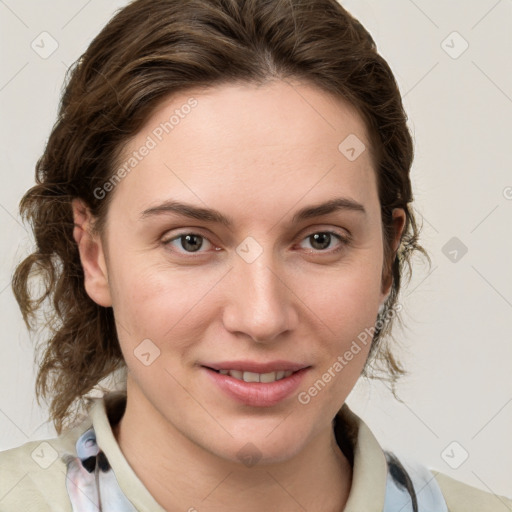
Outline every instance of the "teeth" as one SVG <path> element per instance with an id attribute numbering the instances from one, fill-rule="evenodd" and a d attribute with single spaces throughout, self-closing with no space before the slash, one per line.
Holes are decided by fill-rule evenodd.
<path id="1" fill-rule="evenodd" d="M 243 373 L 242 371 L 234 370 L 228 370 L 228 375 L 230 375 L 235 378 L 239 380 L 243 380 Z"/>
<path id="2" fill-rule="evenodd" d="M 261 374 L 247 371 L 243 372 L 238 370 L 227 370 L 223 369 L 218 372 L 224 375 L 228 375 L 239 380 L 242 380 L 246 382 L 255 382 L 270 383 L 275 381 L 280 380 L 289 376 L 294 372 L 290 370 L 286 371 L 281 370 L 274 372 L 265 373 Z"/>
<path id="3" fill-rule="evenodd" d="M 243 380 L 246 382 L 259 382 L 260 380 L 260 374 L 246 371 L 244 372 L 243 373 Z"/>
<path id="4" fill-rule="evenodd" d="M 274 382 L 277 378 L 277 372 L 272 372 L 268 373 L 261 374 L 260 373 L 258 381 L 266 383 L 269 382 Z M 245 377 L 244 375 L 244 379 L 245 381 Z"/>

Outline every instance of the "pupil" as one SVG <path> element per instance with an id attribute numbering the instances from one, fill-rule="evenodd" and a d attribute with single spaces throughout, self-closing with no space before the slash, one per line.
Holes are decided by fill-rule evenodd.
<path id="1" fill-rule="evenodd" d="M 315 249 L 324 249 L 328 247 L 330 243 L 331 235 L 328 233 L 319 233 L 311 236 L 313 240 L 312 245 Z M 318 244 L 322 247 L 315 247 L 315 244 Z"/>
<path id="2" fill-rule="evenodd" d="M 197 235 L 183 235 L 181 238 L 182 242 L 182 246 L 185 250 L 189 250 L 193 252 L 197 251 L 201 247 L 202 243 L 200 239 L 202 239 L 202 237 Z"/>

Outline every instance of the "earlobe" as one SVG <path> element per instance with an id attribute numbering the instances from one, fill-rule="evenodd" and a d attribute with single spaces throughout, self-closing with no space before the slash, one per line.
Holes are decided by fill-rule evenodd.
<path id="1" fill-rule="evenodd" d="M 87 293 L 91 299 L 101 306 L 108 307 L 112 306 L 111 294 L 109 285 L 105 254 L 102 241 L 98 234 L 94 233 L 92 228 L 93 222 L 93 217 L 89 209 L 81 199 L 73 199 L 72 205 L 74 224 L 73 236 L 78 248 L 81 262 L 84 273 L 84 285 Z"/>

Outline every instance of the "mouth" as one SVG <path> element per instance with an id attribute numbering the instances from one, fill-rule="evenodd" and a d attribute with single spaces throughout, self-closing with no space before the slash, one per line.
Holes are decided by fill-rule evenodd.
<path id="1" fill-rule="evenodd" d="M 217 389 L 236 402 L 253 407 L 270 407 L 276 405 L 293 394 L 300 385 L 311 366 L 302 365 L 283 361 L 265 364 L 252 362 L 242 362 L 228 362 L 216 364 L 210 363 L 200 366 Z"/>
<path id="2" fill-rule="evenodd" d="M 222 369 L 218 370 L 213 368 L 205 367 L 206 368 L 220 374 L 229 376 L 235 379 L 246 382 L 251 382 L 270 383 L 281 380 L 290 376 L 297 371 L 287 370 L 281 370 L 264 373 L 259 373 L 247 371 Z"/>

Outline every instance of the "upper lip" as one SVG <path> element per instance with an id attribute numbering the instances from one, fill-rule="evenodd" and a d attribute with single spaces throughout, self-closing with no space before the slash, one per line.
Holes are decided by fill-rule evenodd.
<path id="1" fill-rule="evenodd" d="M 257 373 L 269 373 L 275 371 L 297 371 L 310 366 L 306 364 L 282 360 L 277 360 L 263 363 L 263 362 L 244 360 L 235 360 L 233 361 L 226 361 L 214 363 L 203 363 L 200 365 L 216 370 L 232 370 L 245 371 Z"/>

